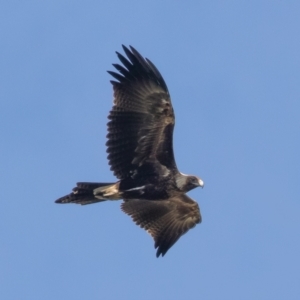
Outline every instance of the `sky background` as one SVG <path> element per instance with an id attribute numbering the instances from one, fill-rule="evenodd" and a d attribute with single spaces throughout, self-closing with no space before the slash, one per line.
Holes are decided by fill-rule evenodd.
<path id="1" fill-rule="evenodd" d="M 0 231 L 0 299 L 131 299 L 231 299 L 290 299 L 300 299 L 300 160 L 300 1 L 100 1 L 12 1 L 0 2 L 0 128 L 1 144 L 0 167 L 1 190 Z M 153 61 L 164 77 L 171 95 L 176 116 L 174 143 L 177 165 L 182 172 L 201 176 L 206 186 L 188 193 L 201 207 L 203 222 L 180 239 L 163 258 L 156 259 L 152 238 L 119 209 L 120 202 L 109 202 L 86 206 L 53 204 L 56 199 L 70 192 L 77 181 L 115 181 L 107 163 L 105 143 L 107 116 L 112 104 L 112 88 L 107 70 L 113 70 L 111 64 L 118 62 L 115 51 L 123 52 L 120 44 L 132 45 L 144 56 Z"/>

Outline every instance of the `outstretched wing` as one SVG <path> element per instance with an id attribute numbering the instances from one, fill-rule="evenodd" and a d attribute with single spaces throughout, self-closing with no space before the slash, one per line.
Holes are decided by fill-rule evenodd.
<path id="1" fill-rule="evenodd" d="M 160 255 L 164 256 L 169 249 L 173 246 L 180 237 L 197 224 L 201 222 L 201 216 L 198 204 L 184 193 L 182 195 L 171 198 L 167 200 L 156 201 L 142 200 L 128 200 L 121 205 L 121 209 L 127 214 L 131 216 L 134 222 L 141 227 L 148 231 L 154 239 L 157 250 L 156 257 Z"/>
<path id="2" fill-rule="evenodd" d="M 119 73 L 108 71 L 118 81 L 112 81 L 114 92 L 114 103 L 109 115 L 107 142 L 107 146 L 108 158 L 111 169 L 119 179 L 123 179 L 129 176 L 146 161 L 157 161 L 162 165 L 170 169 L 176 168 L 173 151 L 173 131 L 175 119 L 170 97 L 167 87 L 164 80 L 159 72 L 156 68 L 148 59 L 144 59 L 133 47 L 127 48 L 123 47 L 128 59 L 117 52 L 118 57 L 124 66 L 117 64 L 112 65 L 119 71 Z"/>

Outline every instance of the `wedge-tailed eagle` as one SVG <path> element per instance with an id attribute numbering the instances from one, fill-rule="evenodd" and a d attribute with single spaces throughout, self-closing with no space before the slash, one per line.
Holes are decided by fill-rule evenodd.
<path id="1" fill-rule="evenodd" d="M 118 57 L 122 64 L 112 64 L 118 72 L 107 71 L 115 78 L 111 82 L 113 86 L 114 94 L 113 106 L 108 117 L 107 149 L 109 164 L 114 174 L 119 180 L 115 183 L 101 183 L 79 182 L 70 194 L 58 199 L 55 203 L 74 203 L 84 205 L 110 200 L 118 200 L 123 199 L 121 206 L 122 211 L 131 216 L 135 223 L 146 230 L 153 237 L 157 251 L 156 256 L 164 256 L 180 237 L 197 224 L 201 222 L 201 216 L 198 204 L 185 194 L 194 188 L 205 185 L 199 177 L 183 174 L 178 171 L 174 157 L 173 146 L 173 134 L 175 119 L 169 92 L 163 77 L 151 61 L 142 57 L 136 49 L 123 46 L 126 57 L 117 52 Z"/>

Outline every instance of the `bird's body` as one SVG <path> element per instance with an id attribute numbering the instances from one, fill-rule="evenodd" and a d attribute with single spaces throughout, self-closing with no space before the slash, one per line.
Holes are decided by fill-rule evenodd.
<path id="1" fill-rule="evenodd" d="M 144 228 L 153 236 L 157 250 L 157 256 L 164 255 L 173 244 L 187 231 L 201 221 L 200 211 L 197 203 L 184 193 L 198 186 L 203 186 L 203 181 L 195 176 L 185 175 L 179 172 L 175 162 L 173 150 L 173 133 L 175 118 L 168 89 L 160 73 L 148 59 L 144 59 L 133 47 L 128 48 L 123 47 L 128 59 L 118 53 L 117 54 L 124 66 L 113 64 L 119 73 L 108 71 L 118 81 L 111 81 L 114 89 L 114 103 L 109 115 L 107 143 L 108 160 L 112 170 L 119 181 L 115 183 L 78 183 L 71 194 L 58 199 L 55 203 L 76 203 L 84 205 L 109 200 L 115 200 L 124 199 L 121 208 L 126 214 L 130 215 L 137 224 Z"/>

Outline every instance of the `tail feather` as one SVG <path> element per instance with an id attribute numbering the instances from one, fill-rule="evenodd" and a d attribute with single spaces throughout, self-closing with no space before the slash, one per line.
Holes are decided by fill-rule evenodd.
<path id="1" fill-rule="evenodd" d="M 72 189 L 72 193 L 71 193 L 56 200 L 55 203 L 65 204 L 66 203 L 72 203 L 84 205 L 96 203 L 105 201 L 110 198 L 105 199 L 101 197 L 96 191 L 100 188 L 103 190 L 110 187 L 115 185 L 115 183 L 98 183 L 82 182 L 78 182 L 76 187 Z"/>

